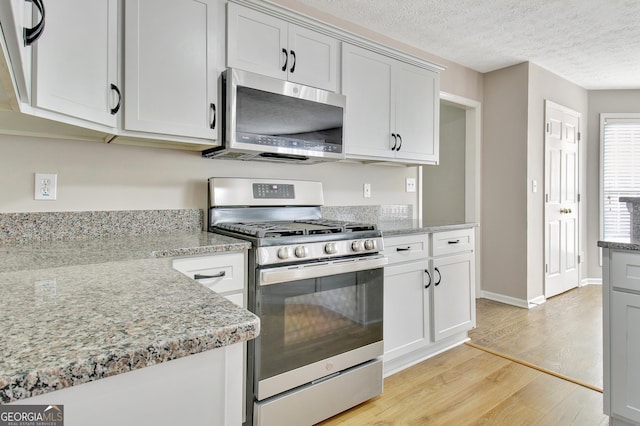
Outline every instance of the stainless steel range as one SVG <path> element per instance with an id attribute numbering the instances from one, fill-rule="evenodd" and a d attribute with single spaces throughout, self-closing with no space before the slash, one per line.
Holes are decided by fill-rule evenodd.
<path id="1" fill-rule="evenodd" d="M 268 179 L 228 178 L 209 178 L 209 231 L 244 239 L 252 243 L 248 264 L 248 308 L 261 318 L 261 332 L 258 338 L 248 343 L 246 425 L 312 425 L 382 393 L 383 315 L 383 267 L 388 261 L 381 253 L 383 246 L 381 232 L 372 225 L 321 219 L 321 207 L 323 203 L 322 185 L 318 182 Z"/>

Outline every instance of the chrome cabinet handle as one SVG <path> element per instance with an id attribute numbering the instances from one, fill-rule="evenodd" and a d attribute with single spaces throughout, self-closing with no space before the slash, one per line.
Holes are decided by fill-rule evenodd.
<path id="1" fill-rule="evenodd" d="M 24 0 L 33 3 L 40 13 L 41 17 L 40 21 L 33 27 L 24 29 L 24 41 L 27 46 L 32 44 L 39 39 L 42 34 L 44 28 L 45 22 L 45 10 L 44 5 L 42 0 Z"/>
<path id="2" fill-rule="evenodd" d="M 436 266 L 435 270 L 438 274 L 438 280 L 435 284 L 435 286 L 437 286 L 441 283 L 442 277 L 440 272 L 438 268 Z"/>
<path id="3" fill-rule="evenodd" d="M 226 273 L 225 271 L 222 271 L 217 274 L 211 275 L 207 275 L 195 274 L 194 277 L 195 280 L 204 279 L 216 278 L 223 277 L 227 274 Z"/>
<path id="4" fill-rule="evenodd" d="M 291 54 L 293 63 L 291 68 L 290 71 L 292 73 L 294 73 L 296 65 L 296 56 L 295 51 L 291 50 L 290 53 Z"/>
<path id="5" fill-rule="evenodd" d="M 284 55 L 284 63 L 281 69 L 282 71 L 286 71 L 287 69 L 288 59 L 288 55 L 287 50 L 283 48 L 282 51 L 282 52 Z"/>
<path id="6" fill-rule="evenodd" d="M 429 279 L 428 283 L 425 285 L 425 289 L 428 289 L 430 287 L 431 283 L 431 276 L 428 270 L 429 269 L 425 269 L 424 271 L 427 275 Z"/>
<path id="7" fill-rule="evenodd" d="M 121 99 L 122 97 L 119 88 L 114 84 L 112 82 L 110 86 L 111 90 L 115 91 L 118 96 L 118 101 L 115 107 L 111 108 L 110 111 L 111 115 L 115 115 L 118 112 L 121 105 Z"/>

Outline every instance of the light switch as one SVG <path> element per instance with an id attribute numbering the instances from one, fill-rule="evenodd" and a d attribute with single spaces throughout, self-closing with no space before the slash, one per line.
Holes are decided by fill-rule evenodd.
<path id="1" fill-rule="evenodd" d="M 538 189 L 538 183 L 536 179 L 533 179 L 532 182 L 532 191 L 533 193 L 537 193 Z"/>

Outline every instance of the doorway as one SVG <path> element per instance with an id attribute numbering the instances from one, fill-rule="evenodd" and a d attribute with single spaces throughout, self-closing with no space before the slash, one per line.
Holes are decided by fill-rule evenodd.
<path id="1" fill-rule="evenodd" d="M 423 166 L 418 168 L 420 187 L 418 204 L 419 208 L 418 215 L 424 224 L 454 222 L 480 223 L 480 176 L 481 132 L 481 104 L 477 101 L 444 92 L 440 92 L 440 161 L 438 166 Z M 475 249 L 476 255 L 480 258 L 482 226 L 476 229 Z M 476 262 L 476 295 L 480 294 L 481 283 L 480 262 Z"/>
<path id="2" fill-rule="evenodd" d="M 568 108 L 546 100 L 545 105 L 545 205 L 544 214 L 545 264 L 544 285 L 545 299 L 579 286 L 579 171 L 579 147 L 581 114 Z"/>

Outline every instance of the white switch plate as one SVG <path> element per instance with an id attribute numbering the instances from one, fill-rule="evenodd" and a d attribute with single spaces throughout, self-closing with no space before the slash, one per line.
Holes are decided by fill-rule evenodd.
<path id="1" fill-rule="evenodd" d="M 416 179 L 414 178 L 406 178 L 406 192 L 416 192 Z"/>
<path id="2" fill-rule="evenodd" d="M 57 174 L 53 174 L 35 173 L 35 183 L 34 200 L 56 200 L 57 196 Z"/>
<path id="3" fill-rule="evenodd" d="M 363 186 L 363 197 L 366 198 L 370 198 L 371 196 L 371 184 L 367 183 L 366 182 Z"/>
<path id="4" fill-rule="evenodd" d="M 533 179 L 532 182 L 532 191 L 533 193 L 537 193 L 538 189 L 538 183 L 536 179 Z"/>

